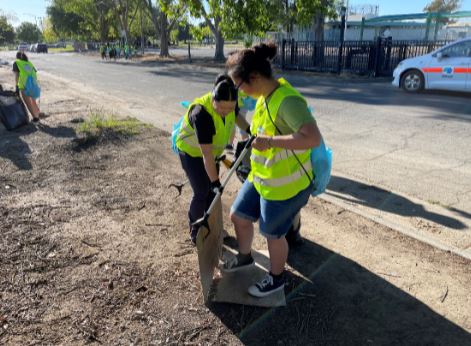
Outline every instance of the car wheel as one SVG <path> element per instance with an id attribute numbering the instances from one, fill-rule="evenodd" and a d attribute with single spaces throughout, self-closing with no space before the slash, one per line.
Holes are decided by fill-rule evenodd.
<path id="1" fill-rule="evenodd" d="M 419 92 L 423 90 L 424 88 L 424 77 L 422 73 L 418 70 L 411 70 L 409 71 L 408 71 L 402 76 L 401 81 L 401 86 L 405 91 L 413 93 Z"/>

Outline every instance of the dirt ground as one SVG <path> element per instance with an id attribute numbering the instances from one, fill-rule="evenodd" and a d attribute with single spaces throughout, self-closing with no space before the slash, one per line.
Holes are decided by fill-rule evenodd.
<path id="1" fill-rule="evenodd" d="M 188 240 L 186 212 L 191 190 L 186 185 L 181 196 L 169 184 L 185 181 L 178 159 L 171 151 L 167 132 L 154 128 L 145 129 L 137 136 L 125 137 L 112 134 L 97 141 L 85 141 L 83 135 L 77 131 L 78 124 L 89 115 L 89 110 L 102 107 L 56 81 L 42 80 L 43 94 L 42 108 L 49 116 L 38 125 L 30 124 L 14 132 L 0 132 L 0 345 L 80 345 L 94 343 L 109 345 L 418 345 L 471 345 L 471 268 L 468 261 L 417 242 L 327 202 L 313 198 L 302 214 L 304 245 L 291 250 L 287 268 L 286 307 L 267 309 L 221 303 L 204 305 L 200 289 L 196 251 Z M 226 231 L 234 234 L 226 213 L 241 184 L 234 178 L 223 198 Z M 0 68 L 2 80 L 11 78 L 6 68 Z M 264 250 L 264 240 L 257 236 L 255 246 Z"/>

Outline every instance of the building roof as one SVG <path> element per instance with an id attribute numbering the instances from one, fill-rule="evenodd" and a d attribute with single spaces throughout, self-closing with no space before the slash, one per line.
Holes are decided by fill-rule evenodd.
<path id="1" fill-rule="evenodd" d="M 434 12 L 426 13 L 405 14 L 397 15 L 393 15 L 381 16 L 365 20 L 366 23 L 382 22 L 393 21 L 399 21 L 415 19 L 423 19 L 443 17 L 450 18 L 467 18 L 467 17 L 471 18 L 471 11 L 457 11 L 459 12 L 447 13 Z"/>

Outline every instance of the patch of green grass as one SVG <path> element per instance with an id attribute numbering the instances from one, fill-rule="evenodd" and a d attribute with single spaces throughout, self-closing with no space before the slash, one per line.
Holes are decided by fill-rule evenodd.
<path id="1" fill-rule="evenodd" d="M 151 127 L 151 125 L 143 123 L 137 119 L 129 117 L 128 118 L 120 119 L 113 115 L 105 115 L 98 113 L 91 113 L 89 118 L 79 125 L 78 131 L 84 133 L 89 138 L 112 137 L 122 136 L 129 137 L 139 134 L 143 129 Z"/>

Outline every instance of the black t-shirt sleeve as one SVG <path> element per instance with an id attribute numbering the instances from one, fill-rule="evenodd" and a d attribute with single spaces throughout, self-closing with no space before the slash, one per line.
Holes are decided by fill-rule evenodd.
<path id="1" fill-rule="evenodd" d="M 19 72 L 19 70 L 16 62 L 14 62 L 13 65 L 13 72 Z"/>
<path id="2" fill-rule="evenodd" d="M 200 105 L 195 105 L 191 111 L 189 117 L 190 124 L 194 128 L 199 144 L 212 144 L 215 133 L 215 128 L 213 120 L 210 114 L 206 111 L 204 107 Z"/>

